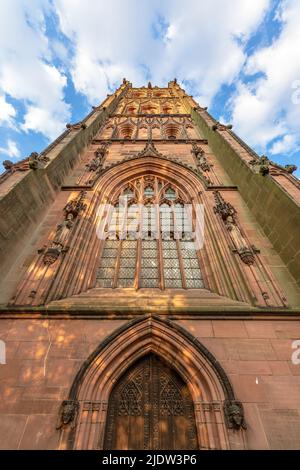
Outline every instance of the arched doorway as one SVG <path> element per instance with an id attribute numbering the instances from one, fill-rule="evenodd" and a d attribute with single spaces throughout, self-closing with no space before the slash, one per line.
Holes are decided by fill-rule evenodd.
<path id="1" fill-rule="evenodd" d="M 113 389 L 109 399 L 107 419 L 104 442 L 104 449 L 132 450 L 143 449 L 194 450 L 198 448 L 194 410 L 192 398 L 188 388 L 177 372 L 164 363 L 159 356 L 151 353 L 140 359 L 125 372 Z"/>
<path id="2" fill-rule="evenodd" d="M 132 424 L 143 430 L 143 440 L 144 448 L 151 449 L 182 447 L 205 449 L 242 449 L 246 447 L 244 414 L 242 403 L 236 400 L 233 389 L 227 376 L 221 365 L 205 346 L 178 324 L 155 315 L 145 315 L 137 318 L 122 326 L 102 342 L 82 365 L 75 378 L 67 399 L 62 402 L 59 412 L 57 428 L 61 432 L 60 449 L 103 449 L 107 447 L 142 447 L 142 439 L 124 442 L 118 433 L 130 424 L 130 419 L 122 421 L 123 410 L 129 406 L 123 396 L 133 400 L 132 410 L 141 408 L 141 414 L 132 419 Z M 178 426 L 187 426 L 185 419 L 188 414 L 192 418 L 188 421 L 193 421 L 196 429 L 196 438 L 192 437 L 194 426 L 188 429 L 190 436 L 179 442 L 176 434 Z M 139 376 L 141 366 L 144 374 L 153 372 L 148 382 L 143 375 L 143 389 L 133 387 L 132 378 Z M 144 425 L 148 413 L 155 414 L 160 407 L 165 409 L 159 416 L 152 416 L 151 426 L 156 426 L 154 430 Z M 162 381 L 153 390 L 153 373 L 162 375 Z M 175 433 L 175 441 L 165 441 L 164 433 Z M 172 405 L 174 414 L 168 414 L 172 393 L 175 398 Z M 183 408 L 182 414 L 175 414 L 177 405 Z M 163 398 L 156 404 L 157 394 L 163 392 Z M 151 399 L 145 400 L 145 395 L 152 393 Z M 171 381 L 174 387 L 163 387 Z"/>

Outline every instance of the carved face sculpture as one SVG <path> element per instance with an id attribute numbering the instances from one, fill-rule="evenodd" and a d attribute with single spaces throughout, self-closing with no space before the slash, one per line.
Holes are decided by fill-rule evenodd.
<path id="1" fill-rule="evenodd" d="M 243 416 L 242 416 L 240 408 L 235 404 L 231 404 L 229 408 L 229 413 L 230 419 L 234 427 L 238 429 L 242 426 L 243 420 Z"/>
<path id="2" fill-rule="evenodd" d="M 63 425 L 66 425 L 74 419 L 75 415 L 75 408 L 73 403 L 67 403 L 63 405 L 63 407 L 61 415 L 61 420 Z"/>

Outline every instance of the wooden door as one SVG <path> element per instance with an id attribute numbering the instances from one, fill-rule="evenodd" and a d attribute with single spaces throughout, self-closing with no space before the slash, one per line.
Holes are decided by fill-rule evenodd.
<path id="1" fill-rule="evenodd" d="M 144 357 L 131 367 L 121 378 L 112 391 L 109 402 L 104 445 L 104 449 L 117 449 L 122 450 L 129 449 L 136 450 L 140 449 L 155 450 L 173 450 L 187 449 L 193 450 L 198 448 L 193 405 L 189 391 L 186 385 L 175 371 L 171 369 L 156 356 L 152 354 Z"/>

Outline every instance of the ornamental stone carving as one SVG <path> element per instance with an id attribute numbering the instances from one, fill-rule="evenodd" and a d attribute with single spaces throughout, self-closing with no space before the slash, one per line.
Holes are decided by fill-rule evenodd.
<path id="1" fill-rule="evenodd" d="M 241 402 L 237 401 L 226 400 L 224 403 L 224 411 L 226 426 L 230 429 L 238 430 L 243 429 L 247 429 L 247 426 L 245 421 L 244 412 L 243 406 Z"/>
<path id="2" fill-rule="evenodd" d="M 83 201 L 86 193 L 83 191 L 81 191 L 78 197 L 68 202 L 64 209 L 65 218 L 63 222 L 57 226 L 55 236 L 50 247 L 41 250 L 39 251 L 44 253 L 43 258 L 43 263 L 46 265 L 51 265 L 56 262 L 59 257 L 61 253 L 65 253 L 68 249 L 67 243 L 69 239 L 72 228 L 73 228 L 75 219 L 76 219 L 81 211 L 85 210 L 86 205 Z"/>
<path id="3" fill-rule="evenodd" d="M 253 265 L 255 260 L 254 253 L 258 253 L 258 250 L 249 245 L 243 236 L 237 222 L 237 214 L 235 208 L 229 203 L 224 201 L 222 196 L 219 191 L 215 191 L 214 194 L 215 199 L 215 203 L 214 212 L 219 215 L 222 219 L 229 233 L 234 246 L 233 252 L 237 252 L 241 259 L 247 266 Z"/>
<path id="4" fill-rule="evenodd" d="M 76 427 L 76 422 L 79 409 L 79 402 L 76 400 L 64 400 L 61 405 L 59 411 L 58 419 L 56 427 L 57 430 L 62 429 L 70 425 L 72 430 Z"/>
<path id="5" fill-rule="evenodd" d="M 221 122 L 216 122 L 214 125 L 213 123 L 212 130 L 217 131 L 215 130 L 223 131 L 227 130 L 231 130 L 233 126 L 232 125 L 232 124 L 225 125 L 220 123 Z"/>
<path id="6" fill-rule="evenodd" d="M 40 154 L 39 154 L 36 152 L 32 152 L 28 158 L 29 168 L 35 170 L 41 168 L 43 168 L 47 162 L 49 162 L 50 158 L 44 155 Z"/>

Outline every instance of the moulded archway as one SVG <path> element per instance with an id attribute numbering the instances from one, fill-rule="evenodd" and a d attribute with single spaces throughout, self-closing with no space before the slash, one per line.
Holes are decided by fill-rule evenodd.
<path id="1" fill-rule="evenodd" d="M 174 369 L 187 386 L 193 402 L 197 437 L 200 449 L 216 449 L 245 448 L 245 435 L 242 429 L 236 430 L 224 412 L 224 404 L 236 403 L 232 387 L 222 367 L 211 353 L 195 338 L 177 324 L 152 315 L 140 317 L 126 324 L 105 340 L 94 352 L 81 367 L 73 383 L 68 399 L 65 404 L 71 403 L 76 405 L 76 412 L 70 426 L 70 419 L 66 426 L 61 426 L 62 431 L 60 447 L 78 449 L 102 449 L 104 445 L 104 440 L 108 406 L 110 395 L 115 385 L 126 370 L 147 354 L 153 354 L 163 358 L 164 362 Z"/>

